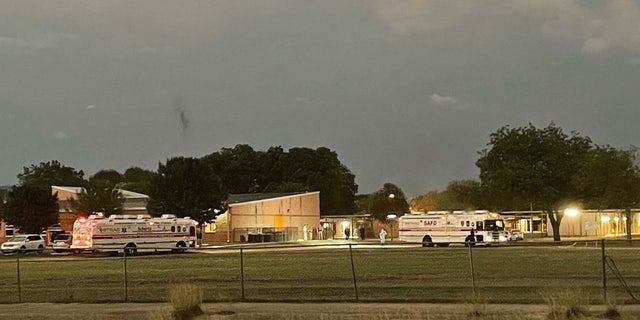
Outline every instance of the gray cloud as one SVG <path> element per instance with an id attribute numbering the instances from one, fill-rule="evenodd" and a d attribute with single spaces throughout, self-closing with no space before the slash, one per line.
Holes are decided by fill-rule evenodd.
<path id="1" fill-rule="evenodd" d="M 450 180 L 477 178 L 477 151 L 485 147 L 489 134 L 504 125 L 519 126 L 530 122 L 542 127 L 553 121 L 566 130 L 576 130 L 601 143 L 622 147 L 637 143 L 640 138 L 635 122 L 640 116 L 638 23 L 638 1 L 619 0 L 605 1 L 509 0 L 467 1 L 275 1 L 271 0 L 185 1 L 152 0 L 76 1 L 0 0 L 0 135 L 10 138 L 0 142 L 0 184 L 14 183 L 23 166 L 55 159 L 91 174 L 100 169 L 123 170 L 134 165 L 155 170 L 158 163 L 176 155 L 199 156 L 243 142 L 259 150 L 278 145 L 285 147 L 327 147 L 337 152 L 341 160 L 352 170 L 363 193 L 375 191 L 386 182 L 396 183 L 409 195 L 419 195 L 431 189 L 444 188 Z"/>

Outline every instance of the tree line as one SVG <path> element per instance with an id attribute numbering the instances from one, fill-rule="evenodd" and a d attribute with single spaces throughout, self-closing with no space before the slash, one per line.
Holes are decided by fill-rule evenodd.
<path id="1" fill-rule="evenodd" d="M 82 214 L 101 212 L 107 215 L 122 213 L 124 201 L 121 189 L 149 195 L 148 209 L 151 214 L 173 213 L 179 216 L 189 216 L 202 224 L 214 220 L 216 215 L 226 211 L 228 195 L 246 193 L 282 193 L 320 191 L 320 202 L 321 214 L 352 214 L 355 210 L 355 196 L 358 188 L 354 176 L 347 167 L 340 162 L 336 153 L 328 148 L 292 148 L 286 151 L 281 147 L 272 147 L 264 151 L 257 151 L 247 145 L 237 145 L 232 148 L 225 148 L 200 158 L 192 157 L 173 157 L 160 164 L 155 171 L 134 167 L 128 168 L 123 174 L 111 169 L 99 171 L 85 180 L 83 171 L 66 166 L 55 160 L 25 167 L 18 177 L 19 183 L 5 190 L 5 198 L 0 207 L 0 218 L 25 233 L 38 233 L 47 226 L 57 223 L 58 203 L 57 194 L 51 194 L 51 185 L 83 187 L 76 200 L 70 200 L 71 208 Z"/>
<path id="2" fill-rule="evenodd" d="M 81 186 L 84 190 L 72 204 L 77 211 L 85 213 L 101 211 L 108 215 L 121 212 L 124 199 L 119 190 L 128 190 L 150 195 L 148 208 L 151 213 L 174 213 L 180 216 L 189 216 L 202 223 L 211 221 L 217 212 L 225 212 L 228 194 L 320 191 L 321 214 L 349 215 L 356 213 L 369 213 L 376 219 L 384 221 L 389 213 L 400 215 L 409 211 L 477 209 L 503 210 L 539 210 L 548 214 L 554 233 L 554 240 L 560 240 L 559 229 L 565 208 L 577 206 L 593 209 L 625 209 L 627 230 L 631 230 L 631 210 L 640 202 L 640 171 L 637 164 L 637 151 L 635 147 L 624 150 L 593 143 L 590 138 L 575 132 L 567 133 L 553 123 L 541 129 L 530 124 L 522 127 L 505 126 L 490 135 L 486 148 L 479 151 L 475 164 L 479 170 L 478 179 L 451 181 L 445 190 L 433 190 L 408 201 L 401 188 L 392 183 L 385 183 L 382 188 L 370 194 L 358 195 L 355 177 L 332 150 L 322 147 L 316 149 L 271 147 L 265 151 L 257 151 L 248 145 L 237 145 L 200 157 L 176 157 L 159 164 L 155 172 L 132 166 L 122 174 L 114 170 L 102 170 L 85 180 L 83 171 L 65 166 L 54 160 L 23 168 L 18 184 L 5 191 L 5 200 L 0 207 L 0 218 L 26 232 L 37 232 L 57 221 L 57 198 L 49 189 L 50 185 Z"/>
<path id="3" fill-rule="evenodd" d="M 608 145 L 596 145 L 591 139 L 576 132 L 566 133 L 552 122 L 547 127 L 539 128 L 530 124 L 522 127 L 505 126 L 490 135 L 486 148 L 478 152 L 479 157 L 475 163 L 480 170 L 479 179 L 452 181 L 444 191 L 432 191 L 411 200 L 411 207 L 420 210 L 445 210 L 482 208 L 499 212 L 507 210 L 535 210 L 544 212 L 548 217 L 552 227 L 555 241 L 560 241 L 560 224 L 564 216 L 564 209 L 571 207 L 590 209 L 621 209 L 625 210 L 627 235 L 630 239 L 630 234 L 632 219 L 630 210 L 637 207 L 640 201 L 640 171 L 638 167 L 637 149 L 633 146 L 626 150 L 617 149 Z"/>

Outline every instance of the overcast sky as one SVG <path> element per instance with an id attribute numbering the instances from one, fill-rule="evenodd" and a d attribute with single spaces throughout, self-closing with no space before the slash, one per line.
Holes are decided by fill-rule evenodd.
<path id="1" fill-rule="evenodd" d="M 175 156 L 201 156 L 243 143 L 261 151 L 272 146 L 330 148 L 355 175 L 360 193 L 375 192 L 387 181 L 398 185 L 410 197 L 445 188 L 449 181 L 478 178 L 477 153 L 486 147 L 490 134 L 503 126 L 519 127 L 531 123 L 542 128 L 553 122 L 567 132 L 576 131 L 598 143 L 625 149 L 640 142 L 640 1 L 622 0 L 506 0 L 502 1 L 334 0 L 281 1 L 263 0 L 191 1 L 136 0 L 80 1 L 0 0 L 0 185 L 15 184 L 23 167 L 54 159 L 91 175 L 102 168 L 123 171 L 133 165 L 156 171 L 158 163 Z"/>

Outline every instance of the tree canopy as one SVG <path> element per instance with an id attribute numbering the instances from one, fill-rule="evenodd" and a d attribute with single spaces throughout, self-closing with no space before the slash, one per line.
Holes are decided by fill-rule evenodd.
<path id="1" fill-rule="evenodd" d="M 388 214 L 395 214 L 399 216 L 409 212 L 409 207 L 403 191 L 399 187 L 392 183 L 386 182 L 383 187 L 369 196 L 369 214 L 376 219 L 382 221 L 386 220 Z"/>
<path id="2" fill-rule="evenodd" d="M 107 180 L 100 178 L 103 176 L 94 176 L 86 182 L 82 184 L 83 189 L 77 196 L 78 198 L 74 200 L 70 200 L 71 207 L 77 211 L 87 215 L 97 212 L 102 212 L 107 217 L 113 214 L 119 214 L 123 212 L 125 199 L 120 190 L 115 186 L 111 180 Z"/>
<path id="3" fill-rule="evenodd" d="M 12 187 L 7 194 L 6 203 L 4 203 L 3 208 L 0 212 L 2 220 L 11 225 L 19 229 L 21 233 L 36 233 L 38 234 L 49 226 L 58 222 L 58 215 L 59 206 L 57 200 L 57 195 L 52 195 L 49 188 L 44 188 L 38 185 L 25 184 Z"/>
<path id="4" fill-rule="evenodd" d="M 576 184 L 583 196 L 585 206 L 596 209 L 625 209 L 627 238 L 631 239 L 631 209 L 636 207 L 640 202 L 640 170 L 637 164 L 637 153 L 635 148 L 628 150 L 620 150 L 607 146 L 602 146 L 591 149 L 589 155 L 575 179 Z"/>
<path id="5" fill-rule="evenodd" d="M 38 186 L 41 188 L 50 188 L 51 185 L 68 186 L 78 186 L 82 184 L 84 180 L 84 174 L 82 170 L 78 171 L 73 168 L 63 165 L 56 160 L 53 160 L 48 162 L 42 162 L 38 165 L 33 165 L 23 168 L 23 173 L 18 174 L 19 184 L 24 185 Z"/>
<path id="6" fill-rule="evenodd" d="M 215 218 L 211 213 L 214 209 L 225 211 L 228 192 L 221 180 L 214 172 L 212 168 L 201 159 L 184 157 L 176 157 L 167 160 L 166 164 L 159 164 L 159 168 L 153 176 L 149 196 L 151 197 L 148 207 L 151 212 L 158 213 L 173 213 L 180 217 L 188 216 L 202 224 L 211 221 Z"/>
<path id="7" fill-rule="evenodd" d="M 476 164 L 480 169 L 481 185 L 495 206 L 500 209 L 538 208 L 547 213 L 554 232 L 554 240 L 560 240 L 559 226 L 563 216 L 564 207 L 568 204 L 577 201 L 581 197 L 575 181 L 593 146 L 589 137 L 583 137 L 574 132 L 568 135 L 552 123 L 545 128 L 537 128 L 533 125 L 517 128 L 503 127 L 490 135 L 489 148 L 482 150 Z"/>
<path id="8" fill-rule="evenodd" d="M 416 211 L 423 211 L 446 210 L 450 211 L 457 210 L 471 210 L 479 208 L 485 208 L 485 202 L 482 196 L 482 192 L 480 182 L 475 180 L 459 180 L 450 182 L 445 190 L 441 191 L 434 190 L 410 200 L 410 206 Z"/>
<path id="9" fill-rule="evenodd" d="M 355 182 L 355 177 L 339 160 L 337 154 L 327 148 L 321 147 L 316 149 L 304 148 L 291 148 L 287 153 L 280 147 L 272 147 L 265 151 L 255 151 L 248 145 L 238 145 L 233 148 L 224 148 L 220 151 L 208 155 L 203 158 L 221 178 L 224 185 L 228 187 L 231 193 L 280 192 L 297 192 L 320 191 L 320 200 L 321 214 L 352 214 L 356 211 L 355 202 L 355 196 L 357 189 Z"/>
<path id="10" fill-rule="evenodd" d="M 154 172 L 150 170 L 146 170 L 139 167 L 131 167 L 124 171 L 124 181 L 118 185 L 122 189 L 140 193 L 145 194 L 149 194 L 150 191 L 151 181 L 154 175 Z"/>

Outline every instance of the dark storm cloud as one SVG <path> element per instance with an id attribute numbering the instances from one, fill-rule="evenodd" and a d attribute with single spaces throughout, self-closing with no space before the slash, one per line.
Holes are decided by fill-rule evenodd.
<path id="1" fill-rule="evenodd" d="M 568 131 L 576 130 L 600 143 L 623 147 L 639 141 L 634 119 L 639 119 L 640 49 L 640 14 L 638 1 L 559 1 L 555 0 L 479 1 L 244 1 L 126 1 L 49 1 L 0 1 L 0 134 L 13 137 L 1 143 L 0 184 L 13 183 L 22 166 L 55 159 L 89 173 L 108 168 L 123 170 L 134 165 L 156 170 L 157 163 L 175 155 L 199 156 L 244 142 L 259 150 L 274 146 L 329 147 L 354 172 L 361 192 L 369 193 L 392 181 L 410 195 L 419 195 L 431 189 L 443 189 L 449 181 L 477 177 L 477 151 L 484 148 L 490 133 L 504 125 L 547 125 L 552 121 Z"/>

